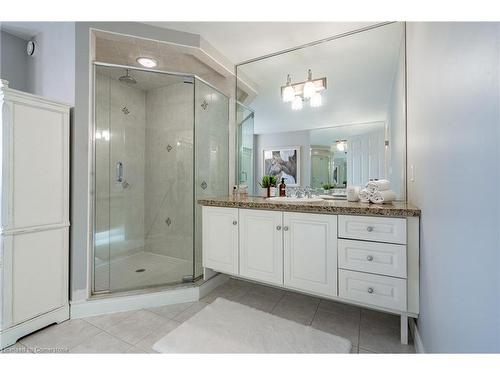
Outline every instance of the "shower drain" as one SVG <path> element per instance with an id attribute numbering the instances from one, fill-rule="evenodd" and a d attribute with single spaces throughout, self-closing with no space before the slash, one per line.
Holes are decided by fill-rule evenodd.
<path id="1" fill-rule="evenodd" d="M 145 272 L 146 270 L 147 269 L 142 268 L 140 269 L 135 270 L 136 274 L 137 273 Z"/>

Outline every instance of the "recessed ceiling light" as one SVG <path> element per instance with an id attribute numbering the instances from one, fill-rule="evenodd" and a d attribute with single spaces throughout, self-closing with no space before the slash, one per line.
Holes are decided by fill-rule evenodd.
<path id="1" fill-rule="evenodd" d="M 156 67 L 158 63 L 157 62 L 155 59 L 147 57 L 138 57 L 136 60 L 139 64 L 145 67 L 150 68 Z"/>

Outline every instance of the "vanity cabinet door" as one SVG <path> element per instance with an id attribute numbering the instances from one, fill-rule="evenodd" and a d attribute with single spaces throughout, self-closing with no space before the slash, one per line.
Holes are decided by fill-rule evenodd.
<path id="1" fill-rule="evenodd" d="M 238 208 L 232 208 L 208 207 L 203 207 L 203 219 L 202 223 L 203 239 L 203 267 L 210 268 L 216 271 L 236 275 L 238 274 Z"/>
<path id="2" fill-rule="evenodd" d="M 282 212 L 271 211 L 240 209 L 239 213 L 240 221 L 240 275 L 246 277 L 257 280 L 278 284 L 283 284 L 283 251 Z"/>
<path id="3" fill-rule="evenodd" d="M 284 285 L 304 291 L 329 296 L 337 296 L 337 215 L 294 213 L 284 212 L 283 217 L 284 245 Z"/>

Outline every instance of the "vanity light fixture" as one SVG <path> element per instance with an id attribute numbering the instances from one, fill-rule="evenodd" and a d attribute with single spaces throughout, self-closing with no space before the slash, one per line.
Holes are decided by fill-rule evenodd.
<path id="1" fill-rule="evenodd" d="M 344 152 L 346 150 L 347 146 L 347 140 L 337 140 L 336 143 L 336 147 L 339 152 Z"/>
<path id="2" fill-rule="evenodd" d="M 303 90 L 303 97 L 306 99 L 310 99 L 316 92 L 316 88 L 312 80 L 312 72 L 310 68 L 308 71 L 308 76 L 307 80 L 304 85 Z"/>
<path id="3" fill-rule="evenodd" d="M 287 76 L 287 80 L 286 85 L 283 90 L 282 93 L 282 98 L 283 102 L 291 102 L 294 100 L 295 96 L 295 91 L 291 84 L 291 77 L 289 73 Z"/>
<path id="4" fill-rule="evenodd" d="M 292 110 L 301 110 L 303 107 L 303 102 L 302 97 L 297 95 L 297 96 L 294 97 L 292 104 Z"/>
<path id="5" fill-rule="evenodd" d="M 157 66 L 158 64 L 157 60 L 153 58 L 140 56 L 142 57 L 138 57 L 136 60 L 139 64 L 147 68 L 153 68 Z"/>
<path id="6" fill-rule="evenodd" d="M 281 93 L 282 101 L 286 103 L 291 101 L 293 110 L 299 110 L 303 108 L 303 101 L 309 101 L 311 107 L 318 107 L 322 105 L 322 98 L 320 92 L 326 89 L 327 86 L 326 77 L 315 79 L 312 78 L 312 73 L 311 69 L 308 69 L 307 81 L 296 83 L 292 83 L 290 74 L 287 75 L 286 85 L 281 87 Z"/>

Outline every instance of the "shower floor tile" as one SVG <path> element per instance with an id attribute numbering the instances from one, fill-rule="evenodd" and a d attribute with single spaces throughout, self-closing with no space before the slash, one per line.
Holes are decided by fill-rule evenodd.
<path id="1" fill-rule="evenodd" d="M 95 291 L 106 290 L 116 291 L 134 289 L 158 285 L 181 282 L 183 277 L 188 275 L 192 275 L 193 270 L 193 266 L 191 261 L 161 255 L 147 252 L 139 252 L 132 255 L 107 262 L 96 267 L 95 274 Z"/>

